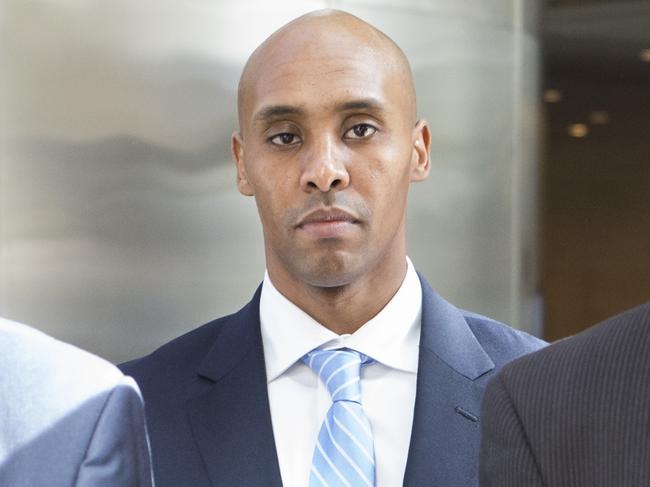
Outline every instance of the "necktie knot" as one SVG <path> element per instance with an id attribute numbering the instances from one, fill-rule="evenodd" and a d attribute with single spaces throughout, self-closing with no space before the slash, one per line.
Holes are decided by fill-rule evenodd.
<path id="1" fill-rule="evenodd" d="M 342 401 L 349 401 L 361 403 L 360 371 L 361 365 L 371 361 L 368 357 L 354 350 L 343 348 L 331 350 L 314 350 L 306 355 L 303 360 L 319 377 L 328 390 L 333 402 Z"/>

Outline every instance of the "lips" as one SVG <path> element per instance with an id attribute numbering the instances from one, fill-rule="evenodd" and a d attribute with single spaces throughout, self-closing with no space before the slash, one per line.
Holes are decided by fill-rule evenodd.
<path id="1" fill-rule="evenodd" d="M 298 223 L 297 228 L 319 238 L 335 238 L 344 236 L 347 232 L 351 231 L 360 222 L 353 214 L 338 208 L 321 208 L 308 213 Z"/>
<path id="2" fill-rule="evenodd" d="M 301 219 L 298 225 L 300 227 L 310 224 L 327 223 L 339 222 L 358 223 L 358 219 L 351 214 L 343 210 L 336 208 L 323 208 L 311 212 Z"/>

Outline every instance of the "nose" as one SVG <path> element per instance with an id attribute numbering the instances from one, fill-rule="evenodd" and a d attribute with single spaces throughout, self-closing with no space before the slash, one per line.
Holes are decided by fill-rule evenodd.
<path id="1" fill-rule="evenodd" d="M 350 178 L 343 155 L 337 147 L 336 141 L 329 137 L 323 137 L 319 140 L 312 140 L 310 150 L 305 151 L 302 163 L 303 171 L 301 175 L 300 182 L 301 188 L 306 192 L 318 191 L 325 192 L 344 189 L 349 185 Z"/>

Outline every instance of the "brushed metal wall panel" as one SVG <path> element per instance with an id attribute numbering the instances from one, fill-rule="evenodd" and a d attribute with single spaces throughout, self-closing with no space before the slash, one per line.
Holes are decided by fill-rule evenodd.
<path id="1" fill-rule="evenodd" d="M 517 24 L 517 2 L 345 2 L 215 2 L 170 0 L 52 1 L 0 0 L 3 11 L 0 86 L 0 314 L 31 324 L 117 362 L 145 353 L 172 337 L 243 305 L 263 277 L 264 264 L 261 233 L 253 201 L 238 194 L 228 141 L 236 122 L 235 90 L 239 72 L 251 50 L 272 31 L 296 15 L 325 6 L 336 6 L 360 14 L 395 38 L 412 60 L 419 92 L 419 110 L 432 123 L 434 168 L 430 180 L 414 188 L 410 205 L 410 253 L 418 266 L 442 293 L 459 304 L 517 323 L 525 294 L 520 294 L 520 248 L 512 245 L 514 235 L 528 234 L 513 217 L 513 195 L 523 182 L 532 183 L 533 173 L 513 173 L 519 109 L 534 114 L 537 40 Z M 534 155 L 525 151 L 518 153 L 527 172 L 535 164 Z M 529 209 L 532 202 L 525 195 L 518 203 Z"/>

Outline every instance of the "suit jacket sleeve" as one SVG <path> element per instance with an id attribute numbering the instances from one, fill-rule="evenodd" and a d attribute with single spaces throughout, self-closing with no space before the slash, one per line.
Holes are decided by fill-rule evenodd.
<path id="1" fill-rule="evenodd" d="M 131 378 L 125 377 L 111 392 L 99 417 L 89 442 L 88 447 L 77 477 L 76 487 L 149 487 L 153 485 L 149 446 L 144 415 L 143 403 L 136 385 Z"/>
<path id="2" fill-rule="evenodd" d="M 501 375 L 497 375 L 488 385 L 483 400 L 481 418 L 480 482 L 481 487 L 541 487 L 545 486 L 536 459 L 517 411 Z"/>

